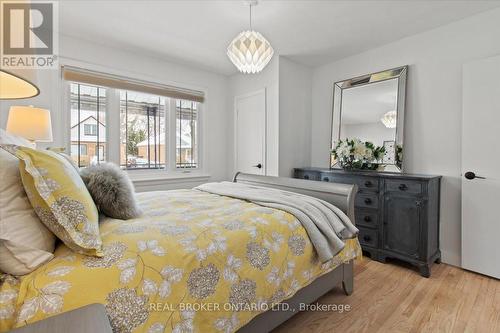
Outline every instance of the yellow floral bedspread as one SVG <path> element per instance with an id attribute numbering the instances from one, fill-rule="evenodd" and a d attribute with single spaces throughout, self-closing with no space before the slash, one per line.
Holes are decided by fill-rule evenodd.
<path id="1" fill-rule="evenodd" d="M 172 191 L 139 193 L 138 200 L 145 213 L 139 218 L 125 221 L 106 218 L 101 223 L 100 228 L 105 254 L 103 258 L 90 257 L 75 253 L 62 244 L 56 251 L 55 259 L 20 279 L 5 277 L 0 289 L 0 331 L 4 331 L 93 303 L 104 303 L 114 332 L 234 332 L 273 304 L 293 296 L 296 291 L 312 282 L 315 278 L 360 255 L 360 246 L 356 239 L 348 240 L 343 251 L 330 262 L 320 264 L 304 229 L 292 215 L 279 210 L 267 208 L 243 201 L 193 190 Z"/>

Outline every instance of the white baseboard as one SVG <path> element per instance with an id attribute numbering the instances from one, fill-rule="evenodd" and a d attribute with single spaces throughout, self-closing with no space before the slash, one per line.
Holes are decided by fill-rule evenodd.
<path id="1" fill-rule="evenodd" d="M 459 254 L 443 250 L 441 250 L 441 257 L 442 262 L 447 264 L 455 266 L 461 268 L 461 255 Z"/>

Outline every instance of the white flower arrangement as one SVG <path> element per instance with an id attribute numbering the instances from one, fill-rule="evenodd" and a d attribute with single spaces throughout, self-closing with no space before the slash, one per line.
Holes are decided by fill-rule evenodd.
<path id="1" fill-rule="evenodd" d="M 368 169 L 375 170 L 378 166 L 378 161 L 382 158 L 385 148 L 376 146 L 370 142 L 364 142 L 356 138 L 350 140 L 346 138 L 345 140 L 339 140 L 332 152 L 332 154 L 339 164 L 345 169 Z"/>

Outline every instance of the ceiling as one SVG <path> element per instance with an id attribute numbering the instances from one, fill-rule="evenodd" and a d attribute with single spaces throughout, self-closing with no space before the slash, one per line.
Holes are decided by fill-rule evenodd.
<path id="1" fill-rule="evenodd" d="M 389 111 L 396 110 L 397 104 L 398 78 L 388 80 L 342 90 L 342 124 L 354 124 L 375 123 L 379 122 L 382 116 Z"/>
<path id="2" fill-rule="evenodd" d="M 236 74 L 236 69 L 225 55 L 227 44 L 242 30 L 248 28 L 248 7 L 241 0 L 221 1 L 202 0 L 138 1 L 90 1 L 60 0 L 60 21 L 62 34 L 87 40 L 167 60 L 194 66 L 227 75 Z M 351 55 L 424 31 L 500 6 L 500 1 L 391 1 L 321 1 L 309 0 L 283 1 L 261 0 L 253 13 L 253 26 L 271 42 L 277 54 L 284 55 L 300 63 L 310 66 L 318 66 Z"/>

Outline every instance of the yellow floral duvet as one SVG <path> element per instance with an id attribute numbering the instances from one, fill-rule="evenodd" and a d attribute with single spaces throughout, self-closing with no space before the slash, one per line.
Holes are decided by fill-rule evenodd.
<path id="1" fill-rule="evenodd" d="M 30 274 L 17 279 L 5 275 L 0 290 L 0 332 L 93 303 L 104 304 L 114 332 L 234 332 L 273 304 L 294 296 L 296 291 L 312 282 L 315 278 L 360 255 L 361 250 L 357 239 L 348 240 L 343 251 L 328 263 L 320 264 L 305 231 L 293 216 L 280 210 L 262 207 L 248 202 L 194 190 L 139 193 L 137 197 L 144 212 L 140 218 L 125 221 L 106 218 L 99 224 L 103 243 L 104 257 L 100 258 L 78 254 L 61 244 L 56 251 L 54 259 Z"/>

